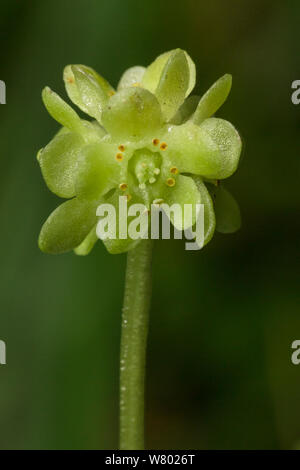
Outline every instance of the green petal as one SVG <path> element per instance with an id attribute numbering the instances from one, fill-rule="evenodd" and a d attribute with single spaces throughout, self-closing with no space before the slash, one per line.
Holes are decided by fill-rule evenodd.
<path id="1" fill-rule="evenodd" d="M 171 54 L 166 63 L 163 70 L 157 87 L 155 93 L 161 106 L 163 115 L 166 121 L 167 121 L 173 116 L 184 101 L 189 84 L 189 66 L 184 52 L 180 50 L 176 50 Z"/>
<path id="2" fill-rule="evenodd" d="M 185 122 L 189 119 L 190 119 L 193 114 L 195 111 L 198 105 L 200 97 L 196 95 L 192 95 L 185 99 L 184 103 L 182 104 L 170 122 L 171 123 L 177 125 L 179 125 Z"/>
<path id="3" fill-rule="evenodd" d="M 89 254 L 93 248 L 96 242 L 99 240 L 96 233 L 96 224 L 78 247 L 74 249 L 75 254 L 81 256 L 85 256 Z"/>
<path id="4" fill-rule="evenodd" d="M 127 233 L 127 238 L 121 239 L 119 235 L 119 218 L 120 214 L 119 207 L 119 197 L 122 196 L 121 191 L 116 190 L 111 197 L 110 197 L 104 202 L 111 204 L 115 207 L 116 213 L 116 238 L 103 240 L 105 246 L 109 253 L 114 254 L 118 254 L 127 252 L 135 247 L 142 239 L 135 240 L 131 239 Z M 133 194 L 131 199 L 128 203 L 128 209 L 133 204 L 138 204 L 142 202 Z M 133 217 L 128 216 L 127 223 L 127 229 Z"/>
<path id="5" fill-rule="evenodd" d="M 153 93 L 155 93 L 165 66 L 168 60 L 173 53 L 181 49 L 175 49 L 162 54 L 156 58 L 154 62 L 147 68 L 142 81 L 144 87 Z M 189 81 L 185 96 L 188 96 L 194 88 L 196 81 L 196 71 L 195 64 L 187 53 L 183 51 L 186 57 L 188 63 L 189 71 Z"/>
<path id="6" fill-rule="evenodd" d="M 191 120 L 179 126 L 170 126 L 164 139 L 167 144 L 166 154 L 180 172 L 185 172 L 203 176 L 210 178 L 222 179 L 231 175 L 237 167 L 241 150 L 241 140 L 236 130 L 229 122 L 215 118 L 205 120 L 200 126 L 195 125 Z"/>
<path id="7" fill-rule="evenodd" d="M 242 144 L 240 136 L 234 126 L 229 122 L 225 120 L 217 118 L 211 118 L 205 120 L 200 126 L 201 130 L 208 134 L 218 149 L 218 156 L 215 161 L 217 167 L 219 166 L 218 170 L 212 175 L 209 177 L 220 179 L 226 178 L 232 175 L 237 169 L 242 148 Z"/>
<path id="8" fill-rule="evenodd" d="M 213 236 L 215 230 L 216 224 L 216 220 L 213 203 L 212 199 L 205 185 L 200 177 L 193 177 L 194 180 L 200 193 L 201 199 L 201 203 L 204 204 L 204 246 L 210 241 Z"/>
<path id="9" fill-rule="evenodd" d="M 42 92 L 42 98 L 45 106 L 50 115 L 58 122 L 63 126 L 64 126 L 75 132 L 82 133 L 82 125 L 80 117 L 77 114 L 69 105 L 54 92 L 48 87 L 45 87 Z"/>
<path id="10" fill-rule="evenodd" d="M 162 122 L 161 109 L 156 97 L 148 91 L 142 88 L 136 87 L 121 89 L 115 95 L 111 97 L 106 107 L 103 111 L 102 120 L 105 129 L 110 133 L 113 138 L 122 142 L 126 141 L 135 140 L 145 137 L 154 137 L 160 128 Z"/>
<path id="11" fill-rule="evenodd" d="M 142 81 L 143 76 L 145 72 L 145 67 L 139 66 L 135 66 L 126 70 L 123 74 L 120 80 L 117 88 L 118 90 L 132 86 L 140 86 Z"/>
<path id="12" fill-rule="evenodd" d="M 78 162 L 77 171 L 76 184 L 75 182 L 76 193 L 80 196 L 91 199 L 95 199 L 105 194 L 112 188 L 117 186 L 120 181 L 120 163 L 115 159 L 116 151 L 115 146 L 107 143 L 100 142 L 85 146 Z"/>
<path id="13" fill-rule="evenodd" d="M 225 189 L 222 185 L 216 186 L 210 186 L 210 191 L 213 197 L 216 217 L 216 231 L 223 233 L 232 233 L 236 231 L 240 228 L 241 224 L 241 216 L 239 207 L 236 201 L 229 191 Z"/>
<path id="14" fill-rule="evenodd" d="M 64 203 L 55 209 L 45 222 L 41 230 L 39 238 L 39 246 L 42 251 L 46 253 L 57 254 L 67 252 L 78 247 L 91 230 L 96 223 L 96 209 L 99 201 L 91 201 L 82 200 L 78 198 L 74 198 Z"/>
<path id="15" fill-rule="evenodd" d="M 80 152 L 81 154 L 84 144 L 83 139 L 77 134 L 70 132 L 64 127 L 50 142 L 46 147 L 39 152 L 38 159 L 44 179 L 49 189 L 58 196 L 65 198 L 69 198 L 75 196 L 75 183 L 78 169 L 77 168 Z"/>
<path id="16" fill-rule="evenodd" d="M 200 101 L 193 117 L 193 121 L 198 125 L 206 119 L 212 116 L 222 105 L 226 100 L 228 96 L 231 89 L 232 81 L 232 77 L 230 74 L 226 74 L 214 83 L 209 89 L 203 96 Z"/>
<path id="17" fill-rule="evenodd" d="M 114 90 L 107 81 L 91 68 L 83 65 L 69 65 L 64 70 L 64 79 L 67 92 L 71 100 L 82 110 L 86 113 L 96 118 L 101 123 L 101 111 L 110 96 L 114 94 Z"/>
<path id="18" fill-rule="evenodd" d="M 164 203 L 168 204 L 170 207 L 174 204 L 178 204 L 181 208 L 181 213 L 183 217 L 181 217 L 179 213 L 173 212 L 170 213 L 170 218 L 174 226 L 179 230 L 184 230 L 191 227 L 195 223 L 197 214 L 196 209 L 196 204 L 201 204 L 201 197 L 198 189 L 196 184 L 191 177 L 190 177 L 180 175 L 176 177 L 176 181 L 175 186 L 171 187 L 166 186 L 165 192 L 162 196 Z M 192 220 L 189 219 L 187 211 L 184 211 L 184 204 L 191 204 L 193 207 L 192 216 Z"/>

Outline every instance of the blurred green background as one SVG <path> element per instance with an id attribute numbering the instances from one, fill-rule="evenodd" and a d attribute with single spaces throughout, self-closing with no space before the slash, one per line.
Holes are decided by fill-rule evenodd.
<path id="1" fill-rule="evenodd" d="M 81 258 L 71 254 L 52 256 L 39 253 L 37 239 L 42 222 L 59 202 L 45 187 L 35 156 L 38 149 L 46 144 L 58 128 L 42 106 L 40 95 L 42 87 L 48 85 L 65 97 L 62 79 L 62 68 L 69 63 L 82 63 L 92 66 L 115 85 L 124 70 L 133 65 L 147 65 L 161 52 L 178 47 L 187 50 L 197 65 L 197 94 L 203 93 L 220 75 L 233 73 L 233 88 L 229 100 L 218 113 L 238 126 L 244 141 L 244 154 L 239 170 L 227 184 L 240 203 L 243 217 L 243 229 L 231 236 L 219 235 L 201 252 L 186 252 L 182 241 L 157 241 L 154 256 L 153 293 L 148 354 L 147 387 L 147 448 L 185 449 L 287 449 L 300 447 L 300 367 L 291 364 L 291 342 L 300 338 L 299 286 L 299 218 L 295 215 L 299 205 L 299 148 L 300 108 L 291 104 L 291 81 L 300 78 L 299 32 L 300 6 L 299 1 L 249 0 L 243 1 L 143 0 L 43 0 L 1 0 L 0 31 L 1 48 L 0 77 L 7 84 L 7 104 L 0 106 L 0 200 L 1 227 L 0 284 L 0 338 L 7 343 L 7 365 L 0 367 L 0 448 L 5 449 L 110 449 L 118 446 L 118 370 L 121 308 L 126 255 L 110 256 L 99 242 L 89 257 Z"/>

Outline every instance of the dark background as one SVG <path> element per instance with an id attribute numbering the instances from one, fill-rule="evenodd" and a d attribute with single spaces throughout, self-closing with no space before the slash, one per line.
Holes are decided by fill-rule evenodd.
<path id="1" fill-rule="evenodd" d="M 181 241 L 157 242 L 155 246 L 153 292 L 147 369 L 147 448 L 254 449 L 288 449 L 300 447 L 300 368 L 291 363 L 291 342 L 300 338 L 299 281 L 299 150 L 300 108 L 291 103 L 291 82 L 300 78 L 300 1 L 249 0 L 245 1 L 135 0 L 1 0 L 0 31 L 1 50 L 0 77 L 7 84 L 7 105 L 0 105 L 0 338 L 7 343 L 7 365 L 0 367 L 0 448 L 5 449 L 110 449 L 118 446 L 118 369 L 121 308 L 126 255 L 108 255 L 100 241 L 89 257 L 81 258 L 71 254 L 52 256 L 39 253 L 36 240 L 42 223 L 59 201 L 45 186 L 35 157 L 37 150 L 48 142 L 58 128 L 42 106 L 40 91 L 47 84 L 66 98 L 62 78 L 63 67 L 70 63 L 81 63 L 92 66 L 115 86 L 123 70 L 133 65 L 147 65 L 161 52 L 178 47 L 188 51 L 197 65 L 197 93 L 202 93 L 220 76 L 227 72 L 233 75 L 233 91 L 218 115 L 236 124 L 244 140 L 244 155 L 238 171 L 228 183 L 242 210 L 243 228 L 234 235 L 217 235 L 202 252 L 186 252 Z"/>

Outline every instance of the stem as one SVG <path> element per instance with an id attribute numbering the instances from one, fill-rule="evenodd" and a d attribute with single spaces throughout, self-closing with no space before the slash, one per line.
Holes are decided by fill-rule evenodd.
<path id="1" fill-rule="evenodd" d="M 152 240 L 142 240 L 134 249 L 128 252 L 127 261 L 124 299 L 122 320 L 120 371 L 120 450 L 140 450 L 144 448 L 144 398 L 145 364 L 148 327 L 148 317 L 151 294 L 151 274 Z"/>

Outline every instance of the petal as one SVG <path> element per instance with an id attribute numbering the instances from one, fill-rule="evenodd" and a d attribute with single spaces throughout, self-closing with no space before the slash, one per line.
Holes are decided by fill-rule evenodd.
<path id="1" fill-rule="evenodd" d="M 96 209 L 99 201 L 88 201 L 77 198 L 74 198 L 64 203 L 55 209 L 45 222 L 41 230 L 39 238 L 39 246 L 42 251 L 46 253 L 57 254 L 63 253 L 69 251 L 78 247 L 91 230 L 96 223 Z"/>
<path id="2" fill-rule="evenodd" d="M 86 146 L 81 153 L 78 163 L 75 187 L 77 195 L 90 199 L 95 199 L 105 194 L 111 189 L 117 186 L 120 181 L 120 176 L 121 164 L 115 159 L 116 151 L 116 146 L 114 145 L 102 142 L 98 142 Z"/>
<path id="3" fill-rule="evenodd" d="M 155 61 L 147 68 L 144 76 L 143 77 L 142 83 L 144 87 L 154 94 L 160 81 L 162 73 L 166 64 L 168 60 L 172 54 L 180 49 L 176 50 L 172 50 L 168 52 L 164 53 L 157 57 Z M 195 64 L 187 53 L 183 51 L 186 57 L 188 63 L 189 69 L 189 81 L 185 96 L 188 96 L 194 88 L 196 81 L 196 71 Z"/>
<path id="4" fill-rule="evenodd" d="M 69 105 L 54 92 L 48 87 L 45 87 L 42 92 L 42 98 L 45 106 L 50 115 L 58 122 L 63 126 L 64 126 L 75 132 L 81 133 L 82 129 L 82 125 L 80 117 L 77 114 Z"/>
<path id="5" fill-rule="evenodd" d="M 219 179 L 223 179 L 232 175 L 237 168 L 242 148 L 242 144 L 240 136 L 234 126 L 228 121 L 218 118 L 212 118 L 204 120 L 200 127 L 204 132 L 208 134 L 214 143 L 218 148 L 218 156 L 215 161 L 216 166 L 219 166 L 218 170 L 211 177 Z"/>
<path id="6" fill-rule="evenodd" d="M 38 153 L 38 159 L 41 169 L 43 177 L 49 189 L 55 194 L 64 198 L 69 198 L 75 196 L 75 184 L 77 173 L 77 167 L 79 156 L 82 151 L 84 144 L 84 142 L 80 135 L 73 133 L 64 128 L 50 141 L 50 143 Z"/>
<path id="7" fill-rule="evenodd" d="M 204 204 L 204 246 L 210 241 L 213 236 L 215 229 L 216 224 L 216 220 L 213 203 L 212 199 L 205 185 L 200 177 L 193 177 L 194 180 L 200 193 L 201 197 L 201 203 Z"/>
<path id="8" fill-rule="evenodd" d="M 71 100 L 82 110 L 99 121 L 101 123 L 101 112 L 109 97 L 114 94 L 114 90 L 107 81 L 91 68 L 83 65 L 69 65 L 64 70 L 64 79 L 67 92 Z"/>
<path id="9" fill-rule="evenodd" d="M 117 88 L 118 90 L 132 86 L 140 86 L 142 81 L 143 76 L 145 72 L 146 68 L 141 66 L 135 66 L 126 70 L 123 74 L 120 80 Z"/>
<path id="10" fill-rule="evenodd" d="M 189 84 L 189 66 L 184 52 L 180 50 L 176 50 L 169 57 L 164 67 L 157 87 L 155 93 L 161 106 L 163 115 L 166 121 L 167 121 L 173 116 L 184 101 Z"/>
<path id="11" fill-rule="evenodd" d="M 217 179 L 225 178 L 231 175 L 237 167 L 241 150 L 241 140 L 235 128 L 228 122 L 221 119 L 213 118 L 205 120 L 200 126 L 195 125 L 191 120 L 179 126 L 170 126 L 167 133 L 165 134 L 164 139 L 167 144 L 166 154 L 180 172 L 185 172 Z"/>
<path id="12" fill-rule="evenodd" d="M 236 231 L 240 228 L 241 224 L 241 216 L 239 207 L 236 201 L 229 191 L 225 189 L 222 185 L 216 186 L 210 185 L 210 191 L 212 195 L 214 203 L 216 218 L 216 231 L 223 233 L 232 233 Z"/>
<path id="13" fill-rule="evenodd" d="M 199 125 L 206 119 L 212 116 L 222 105 L 226 100 L 230 92 L 232 83 L 232 77 L 230 74 L 226 74 L 216 81 L 202 97 L 200 101 L 193 117 L 194 123 Z"/>
<path id="14" fill-rule="evenodd" d="M 114 254 L 118 254 L 127 252 L 135 247 L 141 240 L 141 239 L 134 240 L 130 238 L 127 231 L 127 237 L 121 240 L 119 231 L 120 229 L 119 220 L 120 216 L 119 197 L 122 196 L 121 191 L 116 190 L 111 197 L 107 198 L 105 202 L 111 204 L 115 207 L 116 215 L 116 238 L 112 239 L 108 239 L 102 240 L 105 246 L 109 253 Z M 127 209 L 133 204 L 138 204 L 142 202 L 133 194 L 130 200 L 127 204 Z M 128 216 L 127 221 L 127 230 L 133 217 Z"/>
<path id="15" fill-rule="evenodd" d="M 104 126 L 114 139 L 122 141 L 135 140 L 145 137 L 152 137 L 160 128 L 162 122 L 161 109 L 156 97 L 147 90 L 137 87 L 133 87 L 120 90 L 115 95 L 111 97 L 106 107 L 103 111 L 102 120 Z"/>
<path id="16" fill-rule="evenodd" d="M 93 248 L 96 242 L 99 240 L 96 233 L 96 224 L 79 246 L 74 249 L 75 254 L 81 256 L 85 256 L 89 254 Z"/>
<path id="17" fill-rule="evenodd" d="M 184 230 L 191 227 L 195 223 L 197 214 L 196 205 L 201 203 L 201 197 L 196 184 L 191 177 L 179 175 L 177 176 L 175 185 L 172 187 L 167 186 L 162 197 L 165 203 L 170 207 L 174 204 L 178 204 L 181 208 L 180 213 L 175 211 L 170 212 L 170 218 L 174 226 L 179 230 Z M 188 212 L 184 208 L 185 204 L 192 204 L 192 216 L 191 221 Z"/>
<path id="18" fill-rule="evenodd" d="M 196 95 L 192 95 L 185 99 L 184 103 L 182 104 L 170 122 L 175 125 L 179 125 L 185 122 L 189 119 L 191 118 L 197 107 L 200 99 L 200 97 Z"/>

